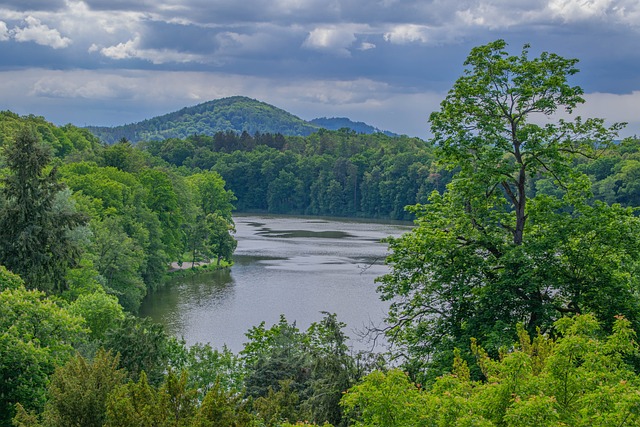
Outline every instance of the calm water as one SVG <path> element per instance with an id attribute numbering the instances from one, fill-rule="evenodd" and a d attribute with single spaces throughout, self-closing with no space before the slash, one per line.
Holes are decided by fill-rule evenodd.
<path id="1" fill-rule="evenodd" d="M 337 313 L 339 319 L 348 325 L 345 331 L 352 339 L 351 344 L 358 349 L 370 348 L 369 344 L 357 339 L 357 333 L 372 323 L 379 327 L 389 304 L 380 301 L 376 293 L 374 279 L 388 271 L 384 263 L 387 247 L 380 239 L 392 235 L 397 236 L 409 230 L 409 226 L 386 224 L 290 217 L 260 216 L 242 216 L 235 218 L 238 244 L 234 259 L 235 264 L 230 271 L 215 272 L 174 281 L 144 301 L 140 313 L 164 324 L 169 332 L 184 337 L 188 344 L 206 341 L 219 348 L 225 343 L 234 353 L 241 350 L 246 339 L 245 331 L 265 320 L 267 327 L 277 322 L 281 313 L 303 330 L 312 322 L 320 320 L 323 312 Z"/>

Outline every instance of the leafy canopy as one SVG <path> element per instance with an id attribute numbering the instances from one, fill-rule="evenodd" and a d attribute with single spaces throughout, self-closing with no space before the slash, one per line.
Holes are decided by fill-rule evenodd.
<path id="1" fill-rule="evenodd" d="M 577 72 L 574 60 L 547 53 L 531 59 L 526 45 L 521 54 L 513 57 L 505 51 L 506 43 L 500 40 L 472 50 L 465 64 L 467 68 L 430 120 L 440 161 L 455 174 L 443 193 L 433 192 L 427 204 L 410 207 L 417 217 L 415 230 L 390 242 L 392 272 L 380 278 L 382 299 L 392 300 L 387 333 L 392 341 L 407 348 L 408 362 L 417 372 L 430 365 L 434 374 L 451 366 L 454 348 L 468 348 L 470 337 L 478 337 L 493 355 L 517 336 L 513 325 L 523 322 L 530 333 L 551 328 L 555 320 L 567 313 L 593 312 L 604 323 L 610 326 L 614 315 L 623 314 L 636 326 L 639 305 L 637 272 L 640 255 L 640 223 L 631 210 L 590 201 L 589 180 L 573 167 L 576 157 L 595 157 L 610 144 L 622 124 L 606 128 L 601 119 L 554 120 L 560 110 L 569 113 L 583 101 L 581 88 L 568 84 L 568 78 Z M 536 187 L 542 181 L 547 187 Z"/>

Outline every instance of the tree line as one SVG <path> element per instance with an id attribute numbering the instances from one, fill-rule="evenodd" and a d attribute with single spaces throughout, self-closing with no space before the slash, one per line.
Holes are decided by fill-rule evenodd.
<path id="1" fill-rule="evenodd" d="M 170 263 L 200 260 L 229 263 L 236 244 L 233 234 L 232 210 L 235 198 L 217 172 L 205 171 L 185 175 L 123 141 L 111 146 L 103 145 L 87 131 L 68 125 L 60 129 L 37 117 L 21 118 L 5 111 L 0 117 L 3 132 L 2 182 L 0 202 L 0 263 L 24 279 L 28 287 L 73 297 L 97 289 L 102 289 L 115 296 L 127 311 L 135 313 L 143 297 L 161 285 Z"/>
<path id="2" fill-rule="evenodd" d="M 219 173 L 236 196 L 238 210 L 277 213 L 398 219 L 407 220 L 413 216 L 403 208 L 408 205 L 426 201 L 431 191 L 444 189 L 449 173 L 436 166 L 432 147 L 426 142 L 417 138 L 388 136 L 381 133 L 370 135 L 359 134 L 347 129 L 336 131 L 321 130 L 307 137 L 294 137 L 275 134 L 219 132 L 212 137 L 197 135 L 181 140 L 148 141 L 139 144 L 142 149 L 182 169 L 191 170 L 212 170 Z"/>

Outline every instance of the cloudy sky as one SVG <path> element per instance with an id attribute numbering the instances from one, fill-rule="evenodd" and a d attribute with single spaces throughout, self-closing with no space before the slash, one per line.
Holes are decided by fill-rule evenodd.
<path id="1" fill-rule="evenodd" d="M 515 55 L 528 42 L 534 55 L 544 50 L 580 60 L 580 73 L 572 80 L 586 91 L 586 102 L 579 114 L 630 123 L 623 135 L 640 135 L 640 4 L 639 0 L 134 0 L 0 0 L 0 110 L 40 115 L 57 124 L 115 125 L 135 122 L 209 100 L 241 94 L 278 106 L 303 118 L 345 116 L 389 131 L 428 138 L 428 117 L 463 71 L 462 63 L 472 47 L 502 38 Z"/>

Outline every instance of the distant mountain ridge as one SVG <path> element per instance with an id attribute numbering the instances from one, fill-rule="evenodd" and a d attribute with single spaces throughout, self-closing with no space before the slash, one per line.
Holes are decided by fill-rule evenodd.
<path id="1" fill-rule="evenodd" d="M 105 143 L 111 144 L 123 138 L 134 143 L 145 140 L 162 140 L 170 138 L 184 138 L 196 134 L 213 136 L 218 132 L 232 131 L 238 133 L 247 132 L 252 135 L 258 132 L 275 134 L 279 133 L 288 136 L 305 136 L 322 129 L 336 130 L 342 128 L 347 128 L 359 133 L 374 133 L 381 132 L 392 136 L 396 134 L 382 131 L 363 122 L 354 122 L 346 118 L 323 118 L 306 121 L 286 111 L 266 103 L 242 96 L 235 96 L 210 101 L 191 107 L 186 107 L 174 112 L 152 118 L 136 123 L 112 127 L 87 126 L 86 128 Z"/>
<path id="2" fill-rule="evenodd" d="M 363 122 L 355 122 L 345 117 L 337 117 L 329 118 L 324 117 L 311 120 L 308 122 L 310 123 L 329 130 L 338 130 L 344 128 L 350 129 L 358 133 L 367 134 L 382 133 L 388 136 L 399 136 L 399 135 L 389 131 L 380 130 L 380 129 Z"/>

